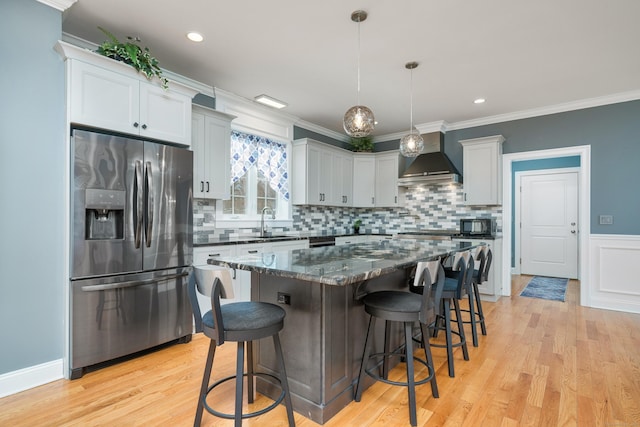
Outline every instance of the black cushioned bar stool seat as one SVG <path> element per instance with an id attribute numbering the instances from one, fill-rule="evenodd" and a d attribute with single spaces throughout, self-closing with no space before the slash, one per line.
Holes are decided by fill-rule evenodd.
<path id="1" fill-rule="evenodd" d="M 220 298 L 233 298 L 233 292 L 230 277 L 225 277 L 226 270 L 201 267 L 195 267 L 189 279 L 188 289 L 196 326 L 196 332 L 202 332 L 211 339 L 199 396 L 194 426 L 200 425 L 204 409 L 218 417 L 235 420 L 235 427 L 242 426 L 242 420 L 263 414 L 275 408 L 284 400 L 286 408 L 289 426 L 295 425 L 282 351 L 279 338 L 279 332 L 284 327 L 285 310 L 274 304 L 253 301 L 243 302 L 236 302 L 220 305 Z M 253 376 L 267 376 L 279 382 L 282 390 L 275 402 L 263 409 L 249 413 L 242 414 L 242 403 L 244 377 L 247 378 L 248 403 L 253 403 Z M 216 346 L 221 345 L 226 341 L 237 342 L 236 374 L 222 379 L 209 386 L 210 378 Z M 253 371 L 253 354 L 252 341 L 272 336 L 280 371 L 279 377 L 270 374 Z M 222 413 L 211 407 L 206 400 L 208 393 L 219 385 L 235 378 L 235 414 Z M 212 309 L 201 316 L 196 292 L 210 296 Z M 245 343 L 247 356 L 246 373 L 244 371 Z"/>
<path id="2" fill-rule="evenodd" d="M 444 272 L 439 261 L 434 261 L 428 269 L 427 263 L 419 263 L 416 272 L 426 291 L 422 296 L 414 293 L 393 290 L 373 292 L 363 298 L 364 308 L 370 317 L 361 366 L 356 387 L 355 400 L 360 402 L 363 390 L 363 378 L 365 374 L 379 381 L 394 385 L 406 386 L 408 390 L 410 422 L 412 426 L 417 426 L 415 386 L 430 382 L 433 396 L 438 398 L 438 392 L 433 361 L 428 340 L 427 327 L 435 321 L 437 308 L 431 295 L 432 283 L 431 277 L 437 277 L 435 289 L 442 288 L 444 281 Z M 402 322 L 404 327 L 405 341 L 405 349 L 403 353 L 389 351 L 385 341 L 385 352 L 381 353 L 371 354 L 371 341 L 377 318 L 385 320 L 385 329 L 389 322 Z M 392 381 L 387 378 L 385 368 L 382 375 L 375 374 L 372 369 L 368 368 L 369 360 L 378 357 L 382 357 L 384 366 L 388 357 L 400 357 L 406 360 L 407 382 Z M 421 331 L 421 338 L 426 360 L 413 357 L 413 326 L 415 322 L 419 322 Z M 428 374 L 424 379 L 414 380 L 414 359 L 427 367 Z M 430 269 L 436 273 L 432 276 L 429 272 Z"/>

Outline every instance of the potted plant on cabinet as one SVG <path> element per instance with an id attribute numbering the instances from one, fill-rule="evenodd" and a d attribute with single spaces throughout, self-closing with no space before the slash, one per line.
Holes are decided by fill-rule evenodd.
<path id="1" fill-rule="evenodd" d="M 360 219 L 356 219 L 353 224 L 354 234 L 359 234 L 360 230 L 360 227 L 362 222 Z"/>
<path id="2" fill-rule="evenodd" d="M 101 27 L 97 27 L 109 38 L 105 41 L 97 48 L 96 52 L 104 56 L 123 62 L 132 66 L 139 72 L 143 74 L 150 80 L 154 77 L 159 77 L 162 89 L 168 89 L 168 79 L 163 76 L 157 59 L 151 55 L 147 47 L 141 48 L 137 43 L 141 39 L 130 37 L 126 38 L 130 41 L 125 43 L 119 41 L 113 34 Z"/>
<path id="3" fill-rule="evenodd" d="M 352 147 L 352 151 L 357 152 L 373 152 L 373 140 L 371 136 L 367 136 L 365 137 L 351 137 L 349 141 Z"/>

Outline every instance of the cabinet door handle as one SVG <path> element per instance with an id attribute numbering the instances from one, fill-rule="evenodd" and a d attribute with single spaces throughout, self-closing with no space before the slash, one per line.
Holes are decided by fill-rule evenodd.
<path id="1" fill-rule="evenodd" d="M 208 180 L 206 183 L 206 192 L 209 192 L 210 190 L 210 184 Z"/>
<path id="2" fill-rule="evenodd" d="M 258 250 L 249 250 L 248 253 L 253 254 L 258 253 Z"/>
<path id="3" fill-rule="evenodd" d="M 137 128 L 139 127 L 139 123 L 138 122 L 134 122 L 133 125 L 136 129 Z"/>
<path id="4" fill-rule="evenodd" d="M 371 203 L 373 206 L 374 202 L 374 197 L 372 197 L 371 200 L 372 200 Z"/>
<path id="5" fill-rule="evenodd" d="M 147 125 L 145 124 L 143 124 L 142 127 L 142 129 L 147 129 Z"/>
<path id="6" fill-rule="evenodd" d="M 220 253 L 216 253 L 214 254 L 210 254 L 207 256 L 212 257 L 220 256 Z"/>
<path id="7" fill-rule="evenodd" d="M 201 188 L 200 192 L 204 192 L 204 181 L 201 181 Z"/>
<path id="8" fill-rule="evenodd" d="M 394 203 L 396 203 L 397 205 L 398 199 L 396 195 L 394 198 Z"/>

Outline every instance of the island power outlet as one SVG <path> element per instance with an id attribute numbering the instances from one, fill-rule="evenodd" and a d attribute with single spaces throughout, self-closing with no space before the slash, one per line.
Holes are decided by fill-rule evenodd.
<path id="1" fill-rule="evenodd" d="M 291 296 L 288 294 L 280 292 L 278 292 L 277 295 L 277 302 L 280 304 L 290 305 L 291 303 Z"/>

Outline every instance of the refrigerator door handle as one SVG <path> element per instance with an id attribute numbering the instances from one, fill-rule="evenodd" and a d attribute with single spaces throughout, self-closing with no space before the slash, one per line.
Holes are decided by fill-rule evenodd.
<path id="1" fill-rule="evenodd" d="M 146 178 L 146 192 L 147 200 L 146 223 L 146 228 L 145 239 L 146 247 L 150 247 L 151 245 L 154 214 L 153 208 L 154 204 L 153 179 L 151 162 L 146 162 L 145 172 Z"/>
<path id="2" fill-rule="evenodd" d="M 82 286 L 81 289 L 86 292 L 110 290 L 133 287 L 164 281 L 170 280 L 181 277 L 188 276 L 189 272 L 183 272 L 178 274 L 162 275 L 151 279 L 143 280 L 139 280 L 129 281 L 114 283 L 95 285 L 90 285 Z"/>
<path id="3" fill-rule="evenodd" d="M 135 161 L 135 171 L 133 188 L 135 201 L 136 205 L 134 211 L 134 230 L 135 248 L 139 250 L 141 243 L 141 237 L 143 221 L 143 215 L 142 215 L 144 207 L 143 189 L 141 186 L 143 181 L 142 170 L 142 161 Z"/>

